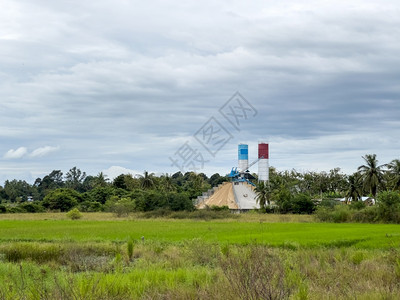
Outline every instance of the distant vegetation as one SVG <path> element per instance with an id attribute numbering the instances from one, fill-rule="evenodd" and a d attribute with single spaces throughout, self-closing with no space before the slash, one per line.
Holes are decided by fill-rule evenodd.
<path id="1" fill-rule="evenodd" d="M 78 168 L 73 166 L 65 175 L 59 170 L 55 170 L 42 178 L 37 178 L 32 185 L 22 180 L 7 180 L 0 188 L 0 213 L 10 213 L 56 211 L 67 212 L 75 208 L 82 212 L 94 212 L 105 211 L 112 212 L 121 217 L 132 212 L 150 212 L 160 210 L 164 212 L 152 215 L 181 211 L 195 211 L 193 199 L 209 189 L 229 179 L 216 173 L 209 178 L 204 173 L 197 174 L 190 172 L 183 174 L 179 172 L 172 175 L 165 174 L 160 176 L 145 172 L 141 175 L 119 175 L 111 182 L 102 172 L 95 176 L 87 175 Z M 396 159 L 387 164 L 379 165 L 375 154 L 363 156 L 364 162 L 353 175 L 343 174 L 338 167 L 327 172 L 317 172 L 279 171 L 272 167 L 270 171 L 270 180 L 268 184 L 259 184 L 256 190 L 258 194 L 257 200 L 261 207 L 260 212 L 273 213 L 316 214 L 320 220 L 337 222 L 348 221 L 373 222 L 400 222 L 400 160 Z M 377 200 L 378 205 L 373 208 L 367 207 L 360 201 L 361 197 L 367 195 Z M 338 206 L 337 198 L 345 198 L 350 206 Z"/>

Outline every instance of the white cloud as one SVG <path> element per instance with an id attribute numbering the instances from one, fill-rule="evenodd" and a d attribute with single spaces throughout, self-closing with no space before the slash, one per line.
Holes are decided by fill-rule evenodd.
<path id="1" fill-rule="evenodd" d="M 137 171 L 129 169 L 124 167 L 118 166 L 112 166 L 107 169 L 102 171 L 110 180 L 112 180 L 118 176 L 122 174 L 131 174 L 132 176 L 136 176 L 137 174 L 141 174 L 142 172 Z"/>
<path id="2" fill-rule="evenodd" d="M 44 146 L 36 149 L 30 154 L 30 157 L 42 157 L 58 150 L 59 150 L 59 147 L 48 146 Z"/>
<path id="3" fill-rule="evenodd" d="M 15 150 L 13 149 L 8 150 L 5 154 L 4 157 L 6 159 L 16 159 L 21 158 L 26 155 L 28 151 L 26 147 L 21 147 Z"/>

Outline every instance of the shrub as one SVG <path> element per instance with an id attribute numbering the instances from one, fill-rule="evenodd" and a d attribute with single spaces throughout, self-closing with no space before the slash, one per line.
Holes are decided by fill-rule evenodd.
<path id="1" fill-rule="evenodd" d="M 348 207 L 349 206 L 341 205 L 336 205 L 333 210 L 325 207 L 319 207 L 316 212 L 316 218 L 324 222 L 333 222 L 338 223 L 343 222 L 347 222 L 351 220 L 352 214 Z"/>
<path id="2" fill-rule="evenodd" d="M 391 222 L 400 223 L 400 195 L 398 192 L 390 191 L 386 191 L 381 193 L 378 195 L 378 218 L 383 221 L 386 222 Z"/>
<path id="3" fill-rule="evenodd" d="M 85 202 L 80 203 L 79 206 L 79 210 L 83 212 L 97 212 L 102 211 L 103 207 L 103 205 L 99 202 L 83 201 Z"/>
<path id="4" fill-rule="evenodd" d="M 20 207 L 27 212 L 32 213 L 43 212 L 44 210 L 43 206 L 39 205 L 40 204 L 30 203 L 25 203 L 20 206 Z"/>
<path id="5" fill-rule="evenodd" d="M 130 213 L 134 211 L 134 205 L 133 201 L 129 198 L 121 198 L 121 199 L 114 203 L 111 207 L 111 211 L 115 213 L 117 217 L 128 216 L 129 214 Z"/>
<path id="6" fill-rule="evenodd" d="M 378 207 L 374 206 L 370 206 L 372 207 L 367 207 L 363 209 L 353 212 L 352 219 L 353 221 L 357 222 L 368 223 L 377 222 L 379 218 L 378 215 Z"/>
<path id="7" fill-rule="evenodd" d="M 66 214 L 67 217 L 73 220 L 81 219 L 82 217 L 82 215 L 80 211 L 76 208 L 73 209 Z"/>
<path id="8" fill-rule="evenodd" d="M 43 201 L 43 206 L 51 210 L 59 210 L 63 212 L 68 211 L 77 205 L 82 199 L 81 195 L 76 191 L 72 189 L 64 188 L 54 190 L 50 191 L 45 197 Z"/>
<path id="9" fill-rule="evenodd" d="M 362 201 L 352 201 L 350 205 L 349 204 L 350 209 L 356 210 L 360 210 L 365 208 L 366 206 L 366 204 Z"/>
<path id="10" fill-rule="evenodd" d="M 208 208 L 212 211 L 229 211 L 229 207 L 227 206 L 220 206 L 212 205 L 212 206 Z"/>
<path id="11" fill-rule="evenodd" d="M 6 208 L 4 205 L 0 205 L 0 213 L 6 213 L 7 209 Z"/>
<path id="12" fill-rule="evenodd" d="M 187 193 L 170 193 L 168 197 L 169 203 L 171 210 L 176 211 L 183 211 L 181 210 L 189 211 L 193 211 L 195 208 L 193 204 L 193 202 Z"/>
<path id="13" fill-rule="evenodd" d="M 25 213 L 26 211 L 22 208 L 18 206 L 14 206 L 12 207 L 7 207 L 7 213 Z"/>

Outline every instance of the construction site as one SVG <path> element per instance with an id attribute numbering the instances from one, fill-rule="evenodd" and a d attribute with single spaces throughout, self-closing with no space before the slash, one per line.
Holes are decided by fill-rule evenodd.
<path id="1" fill-rule="evenodd" d="M 239 211 L 246 211 L 260 208 L 259 204 L 257 203 L 254 180 L 257 178 L 251 175 L 249 170 L 253 165 L 258 164 L 258 182 L 267 182 L 269 179 L 269 144 L 266 142 L 258 142 L 258 157 L 253 162 L 249 164 L 249 148 L 247 144 L 238 144 L 238 163 L 236 167 L 233 167 L 231 171 L 228 175 L 230 181 L 225 182 L 215 187 L 204 193 L 196 199 L 196 207 L 199 209 L 204 209 L 208 207 L 217 206 L 221 207 L 226 205 L 230 210 Z"/>

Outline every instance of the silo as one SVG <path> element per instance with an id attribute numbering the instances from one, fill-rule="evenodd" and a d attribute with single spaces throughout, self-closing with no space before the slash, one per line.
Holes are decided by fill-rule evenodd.
<path id="1" fill-rule="evenodd" d="M 259 142 L 258 147 L 258 156 L 259 160 L 258 163 L 258 179 L 260 183 L 260 181 L 267 182 L 269 179 L 269 144 L 266 142 Z"/>
<path id="2" fill-rule="evenodd" d="M 238 167 L 239 171 L 246 171 L 248 168 L 248 145 L 246 144 L 239 144 L 238 147 Z"/>

